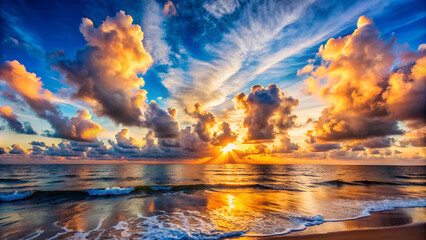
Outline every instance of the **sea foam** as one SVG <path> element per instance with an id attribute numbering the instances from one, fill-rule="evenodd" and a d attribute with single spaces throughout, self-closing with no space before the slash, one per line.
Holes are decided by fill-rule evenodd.
<path id="1" fill-rule="evenodd" d="M 0 193 L 0 202 L 2 201 L 4 202 L 20 200 L 28 197 L 31 196 L 33 192 L 29 191 L 13 191 L 15 192 L 5 193 Z"/>
<path id="2" fill-rule="evenodd" d="M 135 189 L 134 187 L 125 188 L 115 187 L 111 187 L 113 188 L 97 189 L 91 189 L 85 190 L 89 195 L 94 196 L 100 196 L 117 195 L 123 195 L 128 194 L 136 190 Z"/>

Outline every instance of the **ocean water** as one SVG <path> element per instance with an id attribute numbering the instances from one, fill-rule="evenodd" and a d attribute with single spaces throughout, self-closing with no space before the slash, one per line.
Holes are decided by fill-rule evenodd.
<path id="1" fill-rule="evenodd" d="M 426 168 L 419 166 L 344 166 L 310 165 L 159 165 L 128 164 L 124 165 L 0 165 L 0 239 L 218 239 L 242 236 L 267 236 L 284 234 L 301 230 L 330 221 L 345 221 L 367 216 L 372 212 L 401 208 L 426 207 Z M 426 214 L 425 208 L 421 208 L 420 216 L 425 220 Z"/>

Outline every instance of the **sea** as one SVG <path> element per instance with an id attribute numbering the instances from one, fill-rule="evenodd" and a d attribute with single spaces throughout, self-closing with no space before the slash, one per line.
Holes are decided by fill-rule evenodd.
<path id="1" fill-rule="evenodd" d="M 221 239 L 237 237 L 254 237 L 283 235 L 330 222 L 343 222 L 368 216 L 374 212 L 396 209 L 417 208 L 417 218 L 407 217 L 407 222 L 426 220 L 426 166 L 420 166 L 273 165 L 235 164 L 210 165 L 146 164 L 72 164 L 44 165 L 30 164 L 26 165 L 0 165 L 0 239 Z"/>

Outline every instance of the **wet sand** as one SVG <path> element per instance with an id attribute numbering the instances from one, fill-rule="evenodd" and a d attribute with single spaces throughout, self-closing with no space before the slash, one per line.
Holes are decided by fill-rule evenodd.
<path id="1" fill-rule="evenodd" d="M 331 240 L 375 240 L 379 239 L 394 240 L 406 239 L 415 240 L 426 240 L 426 208 L 399 208 L 389 211 L 373 212 L 371 216 L 352 220 L 336 222 L 326 222 L 320 225 L 313 226 L 309 227 L 303 231 L 297 231 L 286 235 L 266 237 L 246 237 L 240 238 L 246 240 L 320 240 L 324 239 Z"/>
<path id="2" fill-rule="evenodd" d="M 417 223 L 400 226 L 372 229 L 356 230 L 336 232 L 319 234 L 314 234 L 294 236 L 285 236 L 277 237 L 261 238 L 264 239 L 272 239 L 276 240 L 280 239 L 285 240 L 347 240 L 376 240 L 380 239 L 393 240 L 407 239 L 414 240 L 426 240 L 426 222 L 421 223 Z"/>

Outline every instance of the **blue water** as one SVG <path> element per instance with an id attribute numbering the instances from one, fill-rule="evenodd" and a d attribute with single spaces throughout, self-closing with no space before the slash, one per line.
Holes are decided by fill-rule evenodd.
<path id="1" fill-rule="evenodd" d="M 125 165 L 0 165 L 0 239 L 167 239 L 217 239 L 238 236 L 265 236 L 283 234 L 301 230 L 330 221 L 343 221 L 368 216 L 371 212 L 402 208 L 426 206 L 426 168 L 419 166 L 341 166 L 307 165 L 158 165 L 129 164 Z M 425 211 L 421 211 L 420 218 L 426 215 Z"/>

